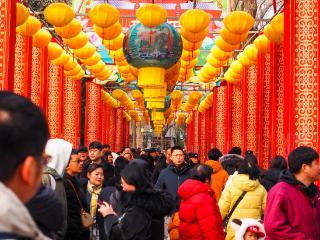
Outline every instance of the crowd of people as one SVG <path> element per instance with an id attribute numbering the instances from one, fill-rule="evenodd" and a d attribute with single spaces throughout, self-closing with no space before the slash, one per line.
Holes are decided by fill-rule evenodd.
<path id="1" fill-rule="evenodd" d="M 46 119 L 40 109 L 27 99 L 10 92 L 2 91 L 0 97 L 0 239 L 27 239 L 44 240 L 48 239 L 67 240 L 178 240 L 224 239 L 231 240 L 280 240 L 284 239 L 307 240 L 320 240 L 320 192 L 315 182 L 320 176 L 319 156 L 316 150 L 306 146 L 298 147 L 291 152 L 286 160 L 283 156 L 276 156 L 272 159 L 268 170 L 260 168 L 254 152 L 249 150 L 243 153 L 241 148 L 233 147 L 228 154 L 223 155 L 219 149 L 214 148 L 209 151 L 206 159 L 200 159 L 197 153 L 187 152 L 179 146 L 174 146 L 164 150 L 154 148 L 148 149 L 134 149 L 126 147 L 119 152 L 113 152 L 108 143 L 104 145 L 97 141 L 92 142 L 87 146 L 76 147 L 62 139 L 49 139 L 49 132 Z"/>

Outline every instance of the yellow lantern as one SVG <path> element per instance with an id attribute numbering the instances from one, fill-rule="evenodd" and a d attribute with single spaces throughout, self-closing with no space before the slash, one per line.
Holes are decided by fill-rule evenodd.
<path id="1" fill-rule="evenodd" d="M 126 60 L 121 60 L 123 61 L 115 61 L 116 65 L 119 66 L 124 66 L 128 65 L 128 64 Z"/>
<path id="2" fill-rule="evenodd" d="M 107 28 L 102 28 L 96 25 L 94 25 L 94 31 L 103 39 L 107 40 L 111 40 L 116 38 L 120 35 L 122 31 L 122 27 L 120 23 L 118 22 L 115 23 L 115 24 Z"/>
<path id="3" fill-rule="evenodd" d="M 241 79 L 242 75 L 235 72 L 234 72 L 230 67 L 227 72 L 232 78 L 237 79 Z"/>
<path id="4" fill-rule="evenodd" d="M 41 29 L 41 23 L 38 19 L 33 16 L 29 16 L 25 23 L 16 28 L 18 29 L 18 32 L 19 34 L 23 36 L 32 36 L 36 33 Z"/>
<path id="5" fill-rule="evenodd" d="M 263 34 L 259 36 L 254 40 L 254 43 L 253 43 L 256 48 L 257 48 L 260 53 L 269 53 L 270 51 L 270 42 L 268 38 Z"/>
<path id="6" fill-rule="evenodd" d="M 250 60 L 253 62 L 256 62 L 258 57 L 258 50 L 255 46 L 254 44 L 250 44 L 246 47 L 245 48 L 243 52 L 244 52 L 244 53 L 248 58 Z"/>
<path id="7" fill-rule="evenodd" d="M 81 71 L 77 74 L 73 76 L 71 76 L 71 79 L 74 80 L 78 80 L 82 79 L 85 75 L 85 74 L 84 70 L 79 70 Z"/>
<path id="8" fill-rule="evenodd" d="M 213 56 L 214 57 L 218 60 L 220 61 L 224 61 L 230 58 L 233 54 L 233 52 L 227 52 L 223 51 L 219 48 L 216 46 L 214 46 L 211 50 L 211 52 Z"/>
<path id="9" fill-rule="evenodd" d="M 76 60 L 75 62 L 75 59 L 74 59 L 70 57 L 70 58 L 67 63 L 63 66 L 65 71 L 70 71 L 75 68 L 78 64 Z"/>
<path id="10" fill-rule="evenodd" d="M 82 69 L 80 65 L 78 64 L 77 63 L 76 67 L 69 71 L 64 71 L 64 74 L 67 76 L 74 76 L 78 74 Z"/>
<path id="11" fill-rule="evenodd" d="M 152 27 L 158 26 L 164 22 L 166 22 L 165 21 L 167 17 L 167 11 L 162 6 L 155 4 L 145 4 L 145 5 L 141 7 L 137 10 L 136 15 L 137 18 L 143 25 L 151 28 Z"/>
<path id="12" fill-rule="evenodd" d="M 189 32 L 187 31 L 182 27 L 180 31 L 180 33 L 184 38 L 190 42 L 194 43 L 198 42 L 203 41 L 208 34 L 209 32 L 209 28 L 207 28 L 204 30 L 198 33 Z"/>
<path id="13" fill-rule="evenodd" d="M 237 59 L 241 64 L 242 65 L 246 67 L 249 67 L 255 64 L 256 63 L 252 61 L 246 56 L 247 55 L 243 53 L 245 52 L 241 52 L 237 57 Z"/>
<path id="14" fill-rule="evenodd" d="M 237 34 L 242 34 L 248 32 L 253 26 L 255 22 L 254 18 L 248 13 L 244 11 L 233 11 L 225 17 L 223 21 L 224 24 L 227 29 L 231 32 Z"/>
<path id="15" fill-rule="evenodd" d="M 124 36 L 126 36 L 122 33 L 119 33 L 121 34 L 114 39 L 112 40 L 103 40 L 103 43 L 106 48 L 110 50 L 114 50 L 114 51 L 119 49 L 122 48 Z"/>
<path id="16" fill-rule="evenodd" d="M 196 58 L 197 58 L 198 54 L 199 56 L 200 50 L 191 51 L 183 50 L 182 52 L 181 59 L 185 61 L 190 61 Z"/>
<path id="17" fill-rule="evenodd" d="M 92 44 L 88 42 L 85 46 L 79 49 L 76 49 L 74 50 L 74 54 L 81 59 L 86 59 L 90 57 L 96 52 L 96 48 Z"/>
<path id="18" fill-rule="evenodd" d="M 238 82 L 241 81 L 241 78 L 235 78 L 231 76 L 229 72 L 226 72 L 224 76 L 224 79 L 228 82 L 233 84 Z"/>
<path id="19" fill-rule="evenodd" d="M 164 68 L 156 67 L 144 67 L 139 69 L 138 82 L 138 86 L 145 88 L 151 87 L 156 88 L 161 88 L 164 84 L 164 80 L 166 71 Z"/>
<path id="20" fill-rule="evenodd" d="M 63 39 L 64 43 L 68 46 L 73 49 L 78 49 L 83 47 L 87 44 L 89 40 L 86 34 L 82 31 L 78 34 L 78 35 L 72 38 L 68 39 Z"/>
<path id="21" fill-rule="evenodd" d="M 99 4 L 93 7 L 89 12 L 89 16 L 91 20 L 93 23 L 101 28 L 107 28 L 113 25 L 119 20 L 120 14 L 118 10 L 113 6 L 111 4 L 107 4 L 103 3 L 104 4 Z"/>
<path id="22" fill-rule="evenodd" d="M 58 44 L 54 42 L 50 42 L 48 45 L 48 56 L 49 60 L 53 60 L 58 58 L 59 57 L 60 57 L 63 52 L 63 51 L 62 47 Z"/>
<path id="23" fill-rule="evenodd" d="M 221 72 L 220 68 L 213 67 L 213 66 L 208 63 L 206 63 L 203 67 L 203 71 L 209 75 L 216 75 Z"/>
<path id="24" fill-rule="evenodd" d="M 121 48 L 115 51 L 110 50 L 109 52 L 109 56 L 115 61 L 121 61 L 125 60 L 124 54 L 123 53 L 123 49 Z"/>
<path id="25" fill-rule="evenodd" d="M 108 78 L 111 74 L 110 70 L 106 67 L 104 67 L 104 69 L 100 72 L 96 73 L 95 76 L 101 80 L 104 76 L 104 79 Z M 106 76 L 107 74 L 107 78 Z"/>
<path id="26" fill-rule="evenodd" d="M 105 66 L 105 63 L 104 62 L 100 60 L 98 63 L 92 66 L 90 66 L 86 67 L 90 70 L 90 72 L 94 73 L 98 73 L 104 70 Z"/>
<path id="27" fill-rule="evenodd" d="M 212 54 L 209 54 L 206 59 L 208 63 L 214 67 L 219 68 L 220 68 L 226 64 L 227 62 L 227 60 L 223 61 L 220 61 L 215 58 Z"/>
<path id="28" fill-rule="evenodd" d="M 191 61 L 186 61 L 182 60 L 181 63 L 181 67 L 184 68 L 194 68 L 192 67 L 196 66 L 197 62 L 198 62 L 198 58 L 196 58 Z"/>
<path id="29" fill-rule="evenodd" d="M 16 27 L 17 27 L 25 23 L 27 20 L 29 16 L 29 11 L 24 5 L 20 3 L 16 3 Z"/>
<path id="30" fill-rule="evenodd" d="M 200 48 L 202 44 L 202 41 L 194 43 L 188 41 L 182 37 L 183 45 L 183 49 L 189 51 L 194 51 Z"/>
<path id="31" fill-rule="evenodd" d="M 51 3 L 44 11 L 44 16 L 47 21 L 51 24 L 58 27 L 62 27 L 68 25 L 72 20 L 75 16 L 75 13 L 73 9 L 68 5 L 64 3 Z"/>
<path id="32" fill-rule="evenodd" d="M 210 17 L 209 14 L 204 11 L 200 9 L 189 9 L 181 15 L 180 19 L 180 23 L 182 27 L 186 30 L 190 32 L 197 33 L 204 31 L 209 25 L 210 21 Z"/>
<path id="33" fill-rule="evenodd" d="M 101 55 L 97 52 L 96 52 L 89 58 L 85 59 L 81 59 L 82 62 L 88 66 L 92 66 L 98 63 L 101 59 Z"/>
<path id="34" fill-rule="evenodd" d="M 248 32 L 246 32 L 242 34 L 241 35 L 237 34 L 231 32 L 225 28 L 222 28 L 220 31 L 220 35 L 223 39 L 224 40 L 228 43 L 234 45 L 238 44 L 246 39 L 248 35 Z"/>
<path id="35" fill-rule="evenodd" d="M 178 102 L 182 100 L 183 95 L 182 91 L 178 90 L 174 90 L 170 95 L 171 100 L 174 102 Z"/>
<path id="36" fill-rule="evenodd" d="M 216 38 L 215 41 L 216 46 L 220 48 L 222 50 L 226 52 L 231 52 L 240 47 L 238 43 L 238 45 L 234 45 L 230 44 L 224 40 L 222 40 L 224 39 L 220 36 Z"/>
<path id="37" fill-rule="evenodd" d="M 272 27 L 272 28 L 277 34 L 282 35 L 284 34 L 284 13 L 283 12 L 279 14 L 278 14 L 272 19 L 270 23 Z"/>
<path id="38" fill-rule="evenodd" d="M 72 38 L 76 36 L 80 33 L 82 29 L 82 25 L 80 23 L 77 19 L 73 19 L 69 24 L 63 27 L 55 27 L 55 30 L 57 34 L 63 38 L 68 39 Z"/>
<path id="39" fill-rule="evenodd" d="M 52 37 L 49 31 L 48 31 L 44 29 L 40 29 L 37 33 L 33 35 L 32 39 L 32 43 L 34 47 L 41 48 L 46 47 L 49 43 L 51 41 Z"/>
<path id="40" fill-rule="evenodd" d="M 242 74 L 243 68 L 243 66 L 238 60 L 231 63 L 233 64 L 230 65 L 230 69 L 232 69 L 232 71 L 238 74 Z"/>
<path id="41" fill-rule="evenodd" d="M 63 50 L 62 54 L 57 58 L 51 61 L 53 64 L 57 65 L 62 66 L 66 64 L 67 64 L 71 57 L 70 55 L 69 55 Z"/>
<path id="42" fill-rule="evenodd" d="M 283 34 L 280 34 L 278 33 L 273 29 L 271 24 L 269 24 L 265 27 L 264 32 L 264 33 L 269 40 L 275 43 L 281 43 L 283 40 L 283 36 L 284 38 Z"/>

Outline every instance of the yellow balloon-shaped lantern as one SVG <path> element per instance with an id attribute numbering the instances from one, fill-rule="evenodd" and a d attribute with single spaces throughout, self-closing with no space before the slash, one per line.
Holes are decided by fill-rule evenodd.
<path id="1" fill-rule="evenodd" d="M 48 56 L 49 60 L 53 60 L 58 58 L 59 57 L 60 57 L 63 52 L 63 51 L 62 47 L 58 44 L 54 42 L 50 42 L 48 45 Z"/>
<path id="2" fill-rule="evenodd" d="M 49 31 L 48 31 L 44 29 L 40 29 L 37 33 L 33 35 L 32 39 L 32 43 L 34 47 L 42 48 L 47 46 L 51 41 L 52 37 Z"/>
<path id="3" fill-rule="evenodd" d="M 209 28 L 207 28 L 204 30 L 198 33 L 196 33 L 190 32 L 186 30 L 182 27 L 180 31 L 181 35 L 187 40 L 190 42 L 194 43 L 198 42 L 203 41 L 208 34 L 209 32 Z"/>
<path id="4" fill-rule="evenodd" d="M 77 74 L 73 76 L 71 76 L 71 79 L 74 80 L 78 80 L 82 79 L 85 75 L 85 74 L 84 70 L 79 70 L 81 71 Z"/>
<path id="5" fill-rule="evenodd" d="M 246 56 L 247 55 L 243 52 L 241 52 L 237 57 L 237 59 L 241 64 L 242 65 L 248 68 L 249 67 L 254 65 L 256 63 L 252 61 Z"/>
<path id="6" fill-rule="evenodd" d="M 202 44 L 202 41 L 200 42 L 193 43 L 187 40 L 182 37 L 183 47 L 184 50 L 190 51 L 194 51 L 200 48 Z"/>
<path id="7" fill-rule="evenodd" d="M 189 9 L 181 15 L 180 20 L 181 25 L 185 30 L 190 32 L 197 33 L 204 31 L 209 25 L 210 21 L 210 17 L 209 14 L 204 11 L 200 9 Z"/>
<path id="8" fill-rule="evenodd" d="M 104 80 L 110 77 L 111 73 L 109 69 L 108 68 L 104 68 L 104 70 L 99 73 L 95 74 L 96 77 L 100 80 Z"/>
<path id="9" fill-rule="evenodd" d="M 270 23 L 265 27 L 264 32 L 264 33 L 269 40 L 275 43 L 279 43 L 278 44 L 282 42 L 283 40 L 284 35 L 276 32 L 273 28 L 271 24 Z"/>
<path id="10" fill-rule="evenodd" d="M 16 3 L 16 27 L 20 26 L 21 25 L 26 22 L 29 16 L 29 12 L 28 8 L 26 8 L 23 4 L 19 3 Z"/>
<path id="11" fill-rule="evenodd" d="M 190 61 L 196 58 L 197 58 L 198 54 L 199 56 L 200 50 L 191 51 L 183 50 L 182 52 L 181 59 L 185 61 Z"/>
<path id="12" fill-rule="evenodd" d="M 233 52 L 226 52 L 220 49 L 219 47 L 215 46 L 211 49 L 211 52 L 213 56 L 214 57 L 218 60 L 220 61 L 224 61 L 229 59 L 233 54 Z"/>
<path id="13" fill-rule="evenodd" d="M 88 42 L 85 46 L 79 49 L 76 49 L 74 50 L 74 54 L 81 59 L 85 59 L 89 58 L 96 52 L 96 48 L 92 44 Z"/>
<path id="14" fill-rule="evenodd" d="M 208 63 L 206 63 L 203 67 L 203 71 L 209 75 L 211 75 L 211 76 L 219 74 L 221 70 L 220 69 L 220 68 L 213 67 L 213 66 Z"/>
<path id="15" fill-rule="evenodd" d="M 143 25 L 151 28 L 159 25 L 165 22 L 165 21 L 167 17 L 167 11 L 162 6 L 155 4 L 146 4 L 138 9 L 136 13 L 137 18 Z"/>
<path id="16" fill-rule="evenodd" d="M 90 18 L 93 23 L 101 28 L 107 28 L 113 25 L 119 20 L 120 14 L 118 10 L 113 6 L 112 5 L 103 3 L 104 4 L 99 4 L 95 6 L 90 10 L 89 15 Z"/>
<path id="17" fill-rule="evenodd" d="M 102 28 L 96 25 L 94 25 L 94 30 L 101 38 L 106 40 L 110 40 L 114 39 L 120 35 L 122 31 L 122 27 L 120 23 L 118 22 L 115 23 L 115 24 L 107 28 Z"/>
<path id="18" fill-rule="evenodd" d="M 230 66 L 230 69 L 232 69 L 232 71 L 238 74 L 242 74 L 243 69 L 243 65 L 238 61 L 234 61 Z"/>
<path id="19" fill-rule="evenodd" d="M 105 66 L 104 62 L 100 60 L 98 63 L 92 66 L 88 66 L 88 69 L 93 73 L 98 73 L 103 71 L 105 67 Z"/>
<path id="20" fill-rule="evenodd" d="M 18 29 L 17 31 L 20 35 L 25 36 L 32 36 L 36 33 L 41 29 L 41 23 L 38 19 L 33 16 L 29 16 L 25 23 L 16 28 Z"/>
<path id="21" fill-rule="evenodd" d="M 82 25 L 81 24 L 77 19 L 73 19 L 69 24 L 63 27 L 55 27 L 55 32 L 56 30 L 57 34 L 63 38 L 68 39 L 72 38 L 76 36 L 80 33 L 82 29 Z"/>
<path id="22" fill-rule="evenodd" d="M 51 24 L 57 27 L 62 27 L 67 25 L 74 19 L 75 15 L 74 9 L 65 3 L 51 3 L 44 11 L 44 16 L 47 21 Z"/>
<path id="23" fill-rule="evenodd" d="M 232 12 L 226 16 L 223 22 L 226 28 L 231 32 L 237 34 L 242 34 L 248 32 L 253 26 L 255 22 L 254 18 L 248 13 L 244 11 L 234 11 Z"/>
<path id="24" fill-rule="evenodd" d="M 211 54 L 209 54 L 206 59 L 208 63 L 214 67 L 219 68 L 223 66 L 227 63 L 227 60 L 223 61 L 221 61 L 217 59 Z"/>
<path id="25" fill-rule="evenodd" d="M 63 39 L 64 43 L 68 46 L 73 49 L 78 49 L 83 47 L 87 44 L 89 40 L 86 34 L 82 31 L 78 34 L 78 35 L 72 38 L 68 39 Z"/>
<path id="26" fill-rule="evenodd" d="M 255 46 L 254 44 L 250 44 L 246 47 L 245 48 L 243 52 L 244 52 L 244 53 L 248 58 L 250 60 L 253 62 L 256 62 L 258 57 L 258 50 Z"/>
<path id="27" fill-rule="evenodd" d="M 248 32 L 246 32 L 242 34 L 241 35 L 230 32 L 229 30 L 224 27 L 220 31 L 220 35 L 223 39 L 225 41 L 230 44 L 235 45 L 239 44 L 240 43 L 246 39 L 248 35 Z"/>
<path id="28" fill-rule="evenodd" d="M 92 66 L 98 63 L 101 59 L 101 55 L 97 52 L 96 52 L 89 58 L 85 59 L 81 59 L 82 62 L 88 66 Z"/>
<path id="29" fill-rule="evenodd" d="M 75 68 L 78 64 L 76 60 L 71 57 L 70 58 L 66 64 L 64 66 L 64 70 L 66 71 L 70 71 Z"/>
<path id="30" fill-rule="evenodd" d="M 61 56 L 51 61 L 53 64 L 57 65 L 62 66 L 66 64 L 67 64 L 71 57 L 72 56 L 68 55 L 64 50 L 61 55 L 59 55 Z"/>
<path id="31" fill-rule="evenodd" d="M 254 44 L 256 48 L 257 48 L 260 53 L 269 53 L 270 51 L 270 40 L 263 34 L 259 36 L 254 40 Z"/>
<path id="32" fill-rule="evenodd" d="M 82 69 L 80 65 L 78 64 L 77 63 L 76 67 L 69 71 L 64 71 L 64 74 L 67 76 L 74 76 L 78 74 Z"/>
<path id="33" fill-rule="evenodd" d="M 278 14 L 274 17 L 270 23 L 273 29 L 277 34 L 282 35 L 284 34 L 284 13 L 280 13 Z"/>
<path id="34" fill-rule="evenodd" d="M 122 33 L 120 33 L 117 37 L 112 40 L 104 40 L 103 43 L 106 48 L 110 50 L 114 50 L 114 51 L 119 49 L 122 48 L 124 36 L 126 36 Z"/>
<path id="35" fill-rule="evenodd" d="M 239 46 L 240 48 L 239 44 L 234 45 L 230 44 L 224 40 L 222 40 L 224 39 L 220 36 L 216 38 L 215 41 L 216 46 L 217 46 L 222 50 L 226 52 L 231 52 L 238 48 Z"/>

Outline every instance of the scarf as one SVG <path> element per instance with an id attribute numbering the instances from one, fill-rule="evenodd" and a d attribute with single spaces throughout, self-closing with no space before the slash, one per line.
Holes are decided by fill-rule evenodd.
<path id="1" fill-rule="evenodd" d="M 97 187 L 89 182 L 88 181 L 87 188 L 88 192 L 91 193 L 90 213 L 93 218 L 95 217 L 97 208 L 97 201 L 102 189 L 102 185 Z"/>

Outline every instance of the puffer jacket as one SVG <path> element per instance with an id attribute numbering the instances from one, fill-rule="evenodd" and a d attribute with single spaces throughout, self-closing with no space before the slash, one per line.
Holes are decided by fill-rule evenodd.
<path id="1" fill-rule="evenodd" d="M 222 166 L 218 161 L 209 160 L 205 162 L 205 164 L 213 168 L 213 173 L 211 177 L 211 186 L 213 191 L 214 191 L 216 198 L 217 201 L 219 201 L 222 192 L 224 188 L 229 176 L 227 172 L 224 170 Z"/>
<path id="2" fill-rule="evenodd" d="M 247 192 L 246 194 L 234 211 L 230 219 L 229 223 L 235 218 L 241 219 L 242 218 L 247 218 L 260 219 L 264 211 L 266 204 L 266 198 L 267 194 L 265 188 L 260 184 L 258 180 L 250 180 L 248 175 L 244 174 L 240 174 L 233 177 L 231 184 L 224 190 L 218 204 L 221 212 L 222 219 L 224 219 L 232 208 L 243 192 Z M 226 240 L 230 240 L 234 239 L 234 230 L 230 228 L 230 226 L 228 223 L 227 229 L 227 233 Z"/>
<path id="3" fill-rule="evenodd" d="M 217 203 L 215 199 L 214 194 L 210 187 L 205 183 L 201 182 L 197 180 L 189 179 L 184 182 L 180 187 L 178 191 L 179 196 L 181 197 L 181 201 L 179 213 L 180 221 L 180 225 L 179 229 L 180 239 L 189 240 L 207 240 L 211 239 L 220 240 L 225 240 L 223 229 L 222 220 Z"/>
<path id="4" fill-rule="evenodd" d="M 168 226 L 168 230 L 170 238 L 170 240 L 178 240 L 180 239 L 179 230 L 180 223 L 179 212 L 175 212 L 172 216 Z"/>

